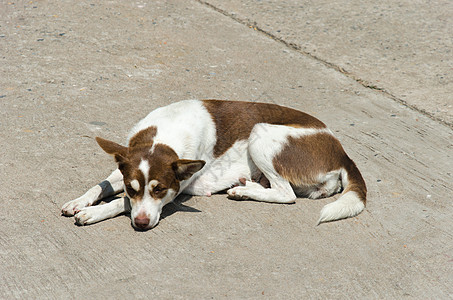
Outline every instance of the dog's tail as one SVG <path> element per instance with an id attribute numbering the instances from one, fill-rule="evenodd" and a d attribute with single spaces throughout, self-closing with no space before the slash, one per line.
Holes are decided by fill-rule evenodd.
<path id="1" fill-rule="evenodd" d="M 317 226 L 321 223 L 352 217 L 358 215 L 365 208 L 367 188 L 364 180 L 360 172 L 354 162 L 350 158 L 341 172 L 341 176 L 342 184 L 344 189 L 339 199 L 324 206 L 321 211 Z"/>

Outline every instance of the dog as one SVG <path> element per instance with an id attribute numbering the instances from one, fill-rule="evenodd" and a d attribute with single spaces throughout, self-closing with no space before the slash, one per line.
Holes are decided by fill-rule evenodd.
<path id="1" fill-rule="evenodd" d="M 65 204 L 62 208 L 62 215 L 75 217 L 76 225 L 87 225 L 107 219 L 130 210 L 132 226 L 137 230 L 149 230 L 158 224 L 163 207 L 182 193 L 201 196 L 209 196 L 214 193 L 226 190 L 229 198 L 240 200 L 246 199 L 277 203 L 294 203 L 298 196 L 317 199 L 343 192 L 337 200 L 323 207 L 317 224 L 356 216 L 365 208 L 367 188 L 364 180 L 355 163 L 348 157 L 340 143 L 322 121 L 308 114 L 289 108 L 273 104 L 233 101 L 211 100 L 185 100 L 154 110 L 132 128 L 128 138 L 128 147 L 99 137 L 95 139 L 103 150 L 114 157 L 118 167 L 107 179 L 90 189 L 82 196 Z M 124 191 L 126 196 L 101 205 L 92 206 L 105 198 Z"/>

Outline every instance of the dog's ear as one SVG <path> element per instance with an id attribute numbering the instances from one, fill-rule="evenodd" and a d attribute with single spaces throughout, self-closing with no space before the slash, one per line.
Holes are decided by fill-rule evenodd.
<path id="1" fill-rule="evenodd" d="M 178 180 L 184 180 L 188 179 L 195 173 L 203 168 L 206 162 L 202 160 L 191 160 L 181 159 L 172 163 L 172 167 L 175 173 Z"/>
<path id="2" fill-rule="evenodd" d="M 125 162 L 128 151 L 128 147 L 123 146 L 111 141 L 98 137 L 96 137 L 96 140 L 99 145 L 105 152 L 114 156 L 116 161 L 116 162 L 120 163 Z"/>

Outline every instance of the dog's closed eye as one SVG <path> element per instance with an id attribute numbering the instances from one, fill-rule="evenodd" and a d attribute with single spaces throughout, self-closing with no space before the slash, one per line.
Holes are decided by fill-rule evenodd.
<path id="1" fill-rule="evenodd" d="M 156 185 L 153 189 L 153 193 L 157 195 L 161 195 L 165 193 L 168 189 L 163 185 L 161 184 Z"/>
<path id="2" fill-rule="evenodd" d="M 131 197 L 134 197 L 137 193 L 140 187 L 137 180 L 132 181 L 132 182 L 125 185 L 126 186 L 126 190 L 127 194 Z"/>

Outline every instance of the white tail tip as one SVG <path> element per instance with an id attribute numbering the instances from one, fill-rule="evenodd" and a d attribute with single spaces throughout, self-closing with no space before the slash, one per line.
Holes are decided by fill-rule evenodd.
<path id="1" fill-rule="evenodd" d="M 321 212 L 317 225 L 321 223 L 326 222 L 342 219 L 355 216 L 362 212 L 365 206 L 364 204 L 357 195 L 354 191 L 349 191 L 343 195 L 337 200 L 324 206 Z"/>

